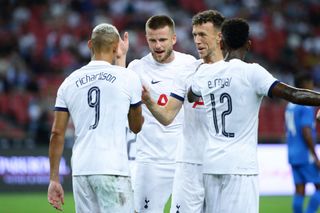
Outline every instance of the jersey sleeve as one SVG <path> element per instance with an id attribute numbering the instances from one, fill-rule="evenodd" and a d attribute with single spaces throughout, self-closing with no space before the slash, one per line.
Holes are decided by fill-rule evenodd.
<path id="1" fill-rule="evenodd" d="M 203 62 L 199 60 L 197 60 L 192 63 L 187 65 L 184 65 L 181 72 L 178 73 L 173 84 L 173 89 L 170 95 L 171 96 L 183 102 L 189 89 L 191 85 L 191 81 L 194 75 L 197 71 L 202 64 L 203 66 Z"/>
<path id="2" fill-rule="evenodd" d="M 313 124 L 315 119 L 314 117 L 315 115 L 314 116 L 314 111 L 313 107 L 307 106 L 303 106 L 302 110 L 301 121 L 301 126 L 304 127 L 312 127 Z"/>
<path id="3" fill-rule="evenodd" d="M 128 64 L 127 68 L 130 70 L 128 71 L 136 71 L 136 68 L 138 65 L 139 60 L 136 59 L 132 61 Z"/>
<path id="4" fill-rule="evenodd" d="M 186 80 L 187 82 L 187 77 L 186 72 L 182 71 L 177 74 L 173 83 L 173 88 L 171 93 L 170 96 L 179 100 L 183 102 L 188 88 L 187 87 Z M 185 70 L 188 68 L 185 66 L 182 68 Z"/>
<path id="5" fill-rule="evenodd" d="M 279 81 L 275 78 L 265 69 L 261 66 L 257 64 L 253 64 L 251 71 L 249 74 L 248 78 L 252 85 L 258 95 L 265 96 L 272 96 L 270 92 L 273 86 L 275 86 Z"/>
<path id="6" fill-rule="evenodd" d="M 131 97 L 130 106 L 132 107 L 139 106 L 141 104 L 141 100 L 142 88 L 141 82 L 137 74 L 133 72 L 132 71 L 129 75 L 130 80 L 129 83 L 130 87 L 131 87 L 129 91 L 131 91 Z"/>
<path id="7" fill-rule="evenodd" d="M 67 102 L 66 104 L 64 96 L 65 94 L 65 85 L 66 84 L 62 83 L 59 88 L 57 92 L 56 102 L 55 103 L 55 109 L 53 110 L 58 111 L 64 111 L 68 112 Z"/>
<path id="8" fill-rule="evenodd" d="M 201 97 L 201 72 L 202 74 L 201 66 L 198 71 L 194 76 L 191 81 L 191 92 L 195 95 Z"/>

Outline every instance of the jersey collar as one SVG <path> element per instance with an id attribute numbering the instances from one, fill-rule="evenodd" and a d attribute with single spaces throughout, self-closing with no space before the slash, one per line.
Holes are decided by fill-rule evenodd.
<path id="1" fill-rule="evenodd" d="M 89 63 L 89 65 L 111 65 L 109 62 L 100 60 L 91 60 Z"/>

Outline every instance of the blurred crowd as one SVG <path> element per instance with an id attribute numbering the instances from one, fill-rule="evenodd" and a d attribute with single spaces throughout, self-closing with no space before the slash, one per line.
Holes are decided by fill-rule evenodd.
<path id="1" fill-rule="evenodd" d="M 65 77 L 74 70 L 87 63 L 90 59 L 90 53 L 87 44 L 92 28 L 102 22 L 113 23 L 121 33 L 129 31 L 130 45 L 127 62 L 143 56 L 149 52 L 145 39 L 144 25 L 148 17 L 157 14 L 169 14 L 176 22 L 177 42 L 175 49 L 198 57 L 192 38 L 191 29 L 191 18 L 197 12 L 208 9 L 214 9 L 218 10 L 227 17 L 241 17 L 247 19 L 250 23 L 253 46 L 247 60 L 260 63 L 275 75 L 279 80 L 292 84 L 293 75 L 298 72 L 310 72 L 314 77 L 317 87 L 320 87 L 320 0 L 209 0 L 63 0 L 1 0 L 0 6 L 0 149 L 12 146 L 48 146 L 55 96 L 58 87 Z M 262 138 L 280 140 L 284 133 L 283 114 L 284 103 L 277 101 L 264 100 L 261 115 L 262 123 L 260 129 Z M 67 137 L 71 141 L 66 144 L 72 143 L 72 123 Z M 271 121 L 270 117 L 276 117 L 275 121 Z"/>

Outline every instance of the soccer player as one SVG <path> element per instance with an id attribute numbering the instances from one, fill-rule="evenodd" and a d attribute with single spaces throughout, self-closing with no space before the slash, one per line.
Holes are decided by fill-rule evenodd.
<path id="1" fill-rule="evenodd" d="M 205 148 L 203 168 L 204 174 L 205 198 L 205 212 L 216 213 L 222 212 L 229 213 L 237 211 L 249 213 L 259 213 L 258 167 L 257 155 L 258 113 L 263 96 L 278 97 L 297 104 L 320 105 L 320 93 L 304 89 L 298 89 L 280 82 L 261 66 L 255 63 L 247 63 L 243 61 L 244 57 L 250 46 L 249 33 L 249 25 L 242 19 L 230 19 L 222 24 L 220 45 L 225 59 L 212 64 L 203 64 L 194 77 L 188 96 L 189 101 L 197 101 L 201 95 L 207 110 L 207 120 L 209 127 L 210 138 Z"/>
<path id="2" fill-rule="evenodd" d="M 145 120 L 144 125 L 141 131 L 137 136 L 136 171 L 135 176 L 134 187 L 135 210 L 138 212 L 163 212 L 165 205 L 171 195 L 175 168 L 175 159 L 178 140 L 181 140 L 182 134 L 183 112 L 179 113 L 170 125 L 165 126 L 158 122 L 143 104 L 143 113 Z M 169 17 L 165 15 L 155 15 L 148 19 L 145 26 L 147 43 L 149 47 L 150 53 L 139 60 L 134 60 L 127 66 L 138 74 L 143 84 L 149 87 L 151 97 L 156 100 L 157 104 L 162 106 L 166 105 L 173 87 L 173 82 L 177 74 L 184 71 L 182 67 L 195 61 L 193 56 L 178 52 L 173 50 L 173 47 L 176 42 L 175 25 L 173 20 Z"/>
<path id="3" fill-rule="evenodd" d="M 208 127 L 207 123 L 202 121 L 206 119 L 206 113 L 202 101 L 192 104 L 187 101 L 185 101 L 192 77 L 195 74 L 202 63 L 212 63 L 223 59 L 222 53 L 220 49 L 218 33 L 221 32 L 221 26 L 225 18 L 217 11 L 213 10 L 208 10 L 199 13 L 194 16 L 192 20 L 192 33 L 200 58 L 201 58 L 190 65 L 186 66 L 183 71 L 178 74 L 175 81 L 172 92 L 166 105 L 162 106 L 158 105 L 155 101 L 151 99 L 150 94 L 147 88 L 143 91 L 142 97 L 143 101 L 151 112 L 160 123 L 167 125 L 171 124 L 183 105 L 184 112 L 183 135 L 183 140 L 179 142 L 176 160 L 176 168 L 173 185 L 171 208 L 171 213 L 182 212 L 191 212 L 196 213 L 202 212 L 203 207 L 204 195 L 202 165 L 204 146 L 208 139 Z M 193 129 L 198 129 L 194 133 Z"/>
<path id="4" fill-rule="evenodd" d="M 293 199 L 293 213 L 303 213 L 303 204 L 305 193 L 305 187 L 308 182 L 313 183 L 316 189 L 314 193 L 311 197 L 307 209 L 306 213 L 313 213 L 317 212 L 320 200 L 320 176 L 319 172 L 320 166 L 320 162 L 315 150 L 316 140 L 315 107 L 311 107 L 290 103 L 287 106 L 285 114 L 286 128 L 286 139 L 288 147 L 288 159 L 292 169 L 293 180 L 295 185 L 295 193 Z M 312 90 L 314 87 L 312 76 L 306 73 L 302 73 L 295 76 L 295 87 L 304 88 Z"/>
<path id="5" fill-rule="evenodd" d="M 55 111 L 49 147 L 50 171 L 50 183 L 48 189 L 48 201 L 55 208 L 61 210 L 64 202 L 64 192 L 59 180 L 59 165 L 61 156 L 63 152 L 65 131 L 70 117 L 72 118 L 75 128 L 75 142 L 73 147 L 72 162 L 73 190 L 76 212 L 104 212 L 133 213 L 133 195 L 130 177 L 126 143 L 126 129 L 127 123 L 133 132 L 137 133 L 141 130 L 143 122 L 141 103 L 141 82 L 136 74 L 118 66 L 112 65 L 116 58 L 119 41 L 119 34 L 116 28 L 109 24 L 99 24 L 93 29 L 91 38 L 88 42 L 88 46 L 91 50 L 92 58 L 90 62 L 67 77 L 58 89 L 55 107 Z"/>

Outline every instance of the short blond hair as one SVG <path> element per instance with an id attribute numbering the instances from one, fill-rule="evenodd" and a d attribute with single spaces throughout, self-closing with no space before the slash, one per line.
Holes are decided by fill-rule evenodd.
<path id="1" fill-rule="evenodd" d="M 110 51 L 110 50 L 114 44 L 119 42 L 119 33 L 115 26 L 105 23 L 104 23 L 97 25 L 93 30 L 91 36 L 92 48 L 94 52 L 105 52 Z"/>

